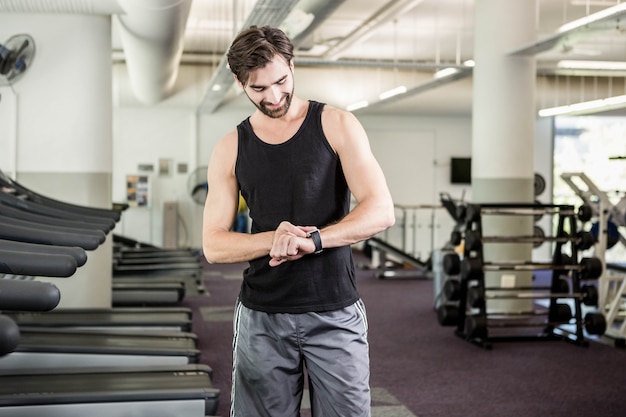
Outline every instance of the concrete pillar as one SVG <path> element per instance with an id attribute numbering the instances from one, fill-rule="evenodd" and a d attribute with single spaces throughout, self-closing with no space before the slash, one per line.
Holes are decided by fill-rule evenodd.
<path id="1" fill-rule="evenodd" d="M 477 0 L 475 4 L 475 36 L 474 57 L 476 65 L 473 71 L 472 190 L 473 201 L 477 203 L 532 203 L 534 184 L 534 157 L 533 148 L 534 138 L 536 65 L 534 56 L 509 56 L 510 52 L 535 40 L 536 1 L 524 0 Z M 491 216 L 483 216 L 483 235 L 532 235 L 533 216 Z M 512 260 L 532 260 L 532 244 L 484 244 L 485 261 Z M 516 286 L 527 286 L 532 284 L 532 274 L 528 272 L 487 272 L 486 277 L 486 286 L 498 286 L 514 277 Z M 530 309 L 531 302 L 527 300 L 488 301 L 488 309 L 492 311 L 501 310 L 514 311 Z"/>
<path id="2" fill-rule="evenodd" d="M 64 201 L 94 207 L 111 208 L 112 132 L 112 97 L 111 32 L 110 16 L 84 16 L 80 15 L 7 13 L 0 16 L 0 43 L 16 34 L 25 33 L 33 37 L 36 47 L 35 59 L 27 73 L 14 85 L 4 89 L 3 109 L 10 111 L 13 127 L 0 139 L 3 149 L 8 149 L 13 154 L 5 157 L 18 182 L 41 194 Z M 53 281 L 61 290 L 62 299 L 59 308 L 72 307 L 111 307 L 112 240 L 110 236 L 106 243 L 89 253 L 88 263 L 69 279 L 40 279 Z"/>

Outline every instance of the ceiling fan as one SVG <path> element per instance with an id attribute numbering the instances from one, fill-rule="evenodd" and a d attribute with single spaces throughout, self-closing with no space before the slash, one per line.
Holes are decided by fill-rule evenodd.
<path id="1" fill-rule="evenodd" d="M 25 73 L 32 64 L 35 54 L 35 44 L 33 39 L 30 35 L 22 34 L 12 36 L 4 44 L 0 44 L 0 83 L 7 84 L 11 84 L 17 82 Z"/>

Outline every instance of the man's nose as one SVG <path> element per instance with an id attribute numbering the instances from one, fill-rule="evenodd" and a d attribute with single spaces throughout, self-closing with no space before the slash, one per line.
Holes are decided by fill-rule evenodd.
<path id="1" fill-rule="evenodd" d="M 277 104 L 280 100 L 282 96 L 281 89 L 277 86 L 272 86 L 272 87 L 268 89 L 268 100 L 273 104 Z"/>

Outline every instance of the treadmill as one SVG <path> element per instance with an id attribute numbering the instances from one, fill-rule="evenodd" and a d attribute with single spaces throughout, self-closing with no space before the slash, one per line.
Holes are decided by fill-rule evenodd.
<path id="1" fill-rule="evenodd" d="M 188 364 L 184 365 L 156 365 L 148 367 L 127 366 L 58 368 L 0 369 L 0 415 L 13 417 L 38 415 L 55 416 L 74 416 L 95 415 L 109 417 L 120 417 L 129 415 L 149 417 L 179 415 L 203 417 L 216 412 L 220 391 L 213 387 L 211 381 L 211 368 L 205 365 Z M 54 308 L 59 299 L 57 291 L 42 291 L 44 302 L 34 298 L 32 288 L 55 287 L 51 284 L 36 281 L 4 280 L 0 284 L 5 285 L 10 282 L 14 291 L 2 294 L 6 295 L 0 302 L 0 310 L 6 310 L 10 308 L 44 310 Z M 32 262 L 25 266 L 26 272 L 41 275 L 49 260 L 44 254 L 22 251 L 22 256 L 30 255 Z M 9 271 L 16 269 L 14 258 L 5 253 L 0 262 Z M 4 251 L 10 254 L 21 253 L 17 251 Z M 16 303 L 16 299 L 24 301 L 22 305 Z M 71 256 L 56 255 L 73 260 Z M 8 357 L 13 353 L 3 351 Z"/>
<path id="2" fill-rule="evenodd" d="M 114 234 L 113 239 L 114 245 L 113 278 L 113 306 L 120 306 L 141 305 L 148 306 L 177 304 L 187 295 L 197 295 L 207 293 L 201 275 L 202 267 L 198 254 L 190 249 L 177 249 L 161 248 L 129 238 Z"/>
<path id="3" fill-rule="evenodd" d="M 21 326 L 44 328 L 54 327 L 113 330 L 121 328 L 140 331 L 144 329 L 162 331 L 191 332 L 192 314 L 192 309 L 184 307 L 119 307 L 108 309 L 78 309 L 58 310 L 47 312 L 19 312 L 5 313 Z"/>
<path id="4" fill-rule="evenodd" d="M 0 239 L 5 241 L 5 246 L 14 241 L 64 247 L 76 247 L 85 250 L 96 249 L 106 238 L 105 233 L 119 217 L 119 211 L 96 209 L 68 204 L 37 195 L 11 181 L 9 190 L 3 188 L 0 192 L 0 213 L 8 213 L 6 217 L 0 214 Z M 171 285 L 143 286 L 143 300 L 137 300 L 141 289 L 130 281 L 123 285 L 115 285 L 118 290 L 113 289 L 117 307 L 104 310 L 78 309 L 70 311 L 54 312 L 42 319 L 40 314 L 34 314 L 41 321 L 47 325 L 88 327 L 108 324 L 114 327 L 122 325 L 144 326 L 154 329 L 175 329 L 181 331 L 189 331 L 192 311 L 179 308 L 171 309 L 167 306 L 182 299 L 182 289 L 180 284 Z M 33 321 L 33 313 L 20 313 L 15 320 L 29 323 Z M 9 201 L 13 204 L 8 211 L 3 212 L 2 208 L 4 201 Z M 144 306 L 150 304 L 151 310 L 130 309 L 130 306 Z M 68 228 L 67 221 L 72 222 L 75 227 Z M 145 297 L 146 294 L 156 296 L 153 298 Z M 0 174 L 0 184 L 5 180 Z M 118 310 L 117 306 L 129 306 Z M 21 248 L 30 252 L 31 248 Z M 56 276 L 47 272 L 47 276 Z M 55 325 L 54 320 L 61 320 Z M 85 259 L 77 260 L 84 263 Z M 9 215 L 16 217 L 12 219 Z"/>
<path id="5" fill-rule="evenodd" d="M 19 342 L 10 353 L 0 357 L 0 371 L 51 368 L 98 367 L 184 365 L 199 363 L 200 350 L 197 345 L 197 336 L 192 333 L 148 332 L 114 332 L 96 331 L 92 332 L 73 329 L 44 329 L 19 327 L 20 337 Z"/>
<path id="6" fill-rule="evenodd" d="M 220 391 L 211 385 L 210 370 L 207 366 L 194 364 L 185 366 L 124 367 L 109 369 L 72 368 L 41 370 L 27 370 L 19 373 L 13 372 L 0 372 L 0 417 L 30 417 L 35 416 L 58 417 L 81 417 L 95 415 L 99 417 L 170 417 L 174 416 L 201 417 L 215 414 L 218 406 Z"/>
<path id="7" fill-rule="evenodd" d="M 19 325 L 19 320 L 15 321 L 10 310 L 24 310 L 41 312 L 50 311 L 58 305 L 60 294 L 57 288 L 52 283 L 27 280 L 17 280 L 2 278 L 0 282 L 0 307 L 4 312 L 3 319 L 12 321 L 18 329 L 18 333 L 7 335 L 0 351 L 0 369 L 25 369 L 55 366 L 59 367 L 129 365 L 167 365 L 197 363 L 199 355 L 196 336 L 192 333 L 186 332 L 175 333 L 169 332 L 127 331 L 109 332 L 101 329 L 90 332 L 84 330 L 61 328 L 26 327 Z M 16 332 L 9 327 L 9 331 Z"/>
<path id="8" fill-rule="evenodd" d="M 89 207 L 65 202 L 54 199 L 35 192 L 15 181 L 1 171 L 0 172 L 0 186 L 14 191 L 15 194 L 18 194 L 25 200 L 42 205 L 49 208 L 51 207 L 63 211 L 69 211 L 74 213 L 81 214 L 85 217 L 93 217 L 99 220 L 108 218 L 112 220 L 114 224 L 120 220 L 121 216 L 121 209 L 127 206 L 119 205 L 120 209 L 113 208 L 109 209 L 101 208 Z"/>
<path id="9" fill-rule="evenodd" d="M 151 363 L 147 366 L 137 366 L 140 356 L 131 357 L 132 366 L 117 365 L 113 367 L 90 361 L 96 357 L 81 357 L 73 352 L 66 352 L 65 360 L 80 362 L 86 366 L 58 367 L 57 356 L 48 368 L 32 365 L 24 367 L 14 366 L 0 367 L 0 417 L 13 417 L 43 415 L 48 416 L 75 416 L 96 415 L 106 417 L 124 417 L 129 415 L 151 417 L 179 415 L 198 417 L 214 414 L 217 409 L 220 391 L 212 386 L 211 377 L 212 369 L 206 365 L 194 364 Z M 28 286 L 27 291 L 17 292 L 26 303 L 19 307 L 23 309 L 33 308 L 46 309 L 55 306 L 47 299 L 56 297 L 55 291 L 40 291 L 44 301 L 34 299 L 32 288 L 37 287 L 55 287 L 51 284 L 34 281 L 15 281 L 1 280 L 0 284 L 15 283 L 14 290 Z M 18 336 L 19 342 L 27 346 L 37 337 L 36 332 L 26 332 Z M 15 293 L 2 291 L 7 296 L 0 300 L 0 309 L 5 310 L 4 300 L 10 307 L 15 303 Z M 19 344 L 13 353 L 3 350 L 0 354 L 5 355 L 0 360 L 8 359 L 20 351 Z M 129 356 L 132 346 L 119 346 L 119 353 Z M 6 316 L 0 315 L 0 329 L 6 329 Z M 91 337 L 97 340 L 103 334 L 96 332 Z M 0 347 L 6 348 L 5 340 L 0 340 Z M 64 338 L 60 337 L 56 341 L 62 346 Z M 34 358 L 23 357 L 24 363 Z M 168 355 L 163 347 L 163 358 Z M 1 338 L 6 332 L 0 331 Z"/>

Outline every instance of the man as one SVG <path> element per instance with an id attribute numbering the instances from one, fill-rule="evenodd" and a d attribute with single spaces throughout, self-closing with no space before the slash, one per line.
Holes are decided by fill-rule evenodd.
<path id="1" fill-rule="evenodd" d="M 248 261 L 234 317 L 233 366 L 231 417 L 298 417 L 306 367 L 313 417 L 370 416 L 369 363 L 365 309 L 357 291 L 351 245 L 389 228 L 395 222 L 393 204 L 382 170 L 371 152 L 365 131 L 352 114 L 314 101 L 306 101 L 294 96 L 293 45 L 281 30 L 269 27 L 251 27 L 238 35 L 229 49 L 228 61 L 236 81 L 257 109 L 253 114 L 218 142 L 211 156 L 207 175 L 209 187 L 204 213 L 203 238 L 204 255 L 210 263 L 227 263 Z M 231 228 L 237 209 L 239 191 L 247 202 L 252 223 L 250 234 L 232 233 Z M 350 192 L 358 204 L 350 212 Z"/>

